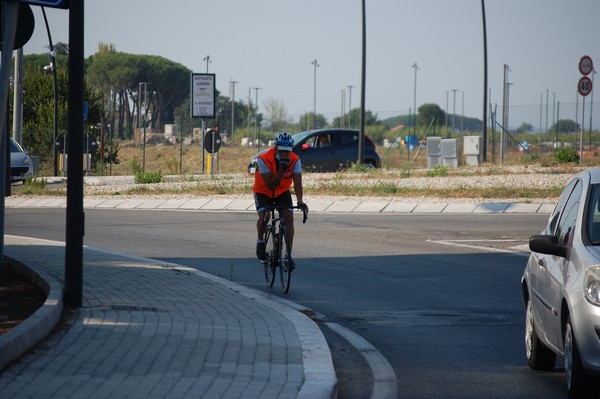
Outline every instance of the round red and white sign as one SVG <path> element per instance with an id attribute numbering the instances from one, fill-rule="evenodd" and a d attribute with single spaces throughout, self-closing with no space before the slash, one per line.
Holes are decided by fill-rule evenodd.
<path id="1" fill-rule="evenodd" d="M 580 94 L 581 95 L 585 97 L 585 96 L 589 95 L 592 90 L 592 82 L 586 75 L 579 80 L 578 85 L 578 90 Z"/>
<path id="2" fill-rule="evenodd" d="M 579 66 L 579 71 L 585 76 L 589 74 L 593 71 L 593 62 L 590 56 L 585 55 L 580 59 Z"/>

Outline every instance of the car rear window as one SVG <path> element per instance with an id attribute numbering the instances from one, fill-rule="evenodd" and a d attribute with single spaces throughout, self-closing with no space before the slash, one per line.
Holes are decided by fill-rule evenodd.
<path id="1" fill-rule="evenodd" d="M 343 145 L 352 144 L 358 142 L 359 137 L 358 133 L 353 133 L 351 134 L 341 134 L 339 135 L 340 143 Z"/>

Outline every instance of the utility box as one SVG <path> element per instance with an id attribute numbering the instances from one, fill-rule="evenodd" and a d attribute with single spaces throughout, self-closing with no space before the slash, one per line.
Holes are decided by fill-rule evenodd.
<path id="1" fill-rule="evenodd" d="M 463 152 L 466 158 L 466 164 L 470 166 L 475 166 L 480 164 L 480 158 L 483 146 L 482 143 L 482 136 L 464 136 L 463 148 Z"/>
<path id="2" fill-rule="evenodd" d="M 442 166 L 458 167 L 458 155 L 456 139 L 441 139 L 442 153 Z"/>
<path id="3" fill-rule="evenodd" d="M 427 168 L 431 169 L 442 165 L 442 141 L 441 137 L 427 137 L 427 155 L 428 153 L 427 162 Z"/>

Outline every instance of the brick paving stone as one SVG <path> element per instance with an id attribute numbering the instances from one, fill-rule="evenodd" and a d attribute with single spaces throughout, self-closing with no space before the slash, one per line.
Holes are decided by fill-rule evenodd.
<path id="1" fill-rule="evenodd" d="M 243 300 L 239 291 L 230 289 L 230 282 L 219 284 L 215 279 L 183 267 L 119 255 L 86 247 L 84 251 L 83 307 L 72 311 L 72 317 L 64 327 L 0 373 L 0 391 L 8 397 L 115 398 L 179 397 L 268 398 L 297 397 L 306 381 L 301 344 L 295 325 L 278 307 L 284 306 L 264 296 L 259 300 Z M 5 253 L 28 264 L 32 262 L 63 282 L 64 264 L 64 247 L 59 245 L 37 245 L 33 255 L 28 240 L 6 238 Z M 328 392 L 333 395 L 336 380 L 333 375 Z"/>

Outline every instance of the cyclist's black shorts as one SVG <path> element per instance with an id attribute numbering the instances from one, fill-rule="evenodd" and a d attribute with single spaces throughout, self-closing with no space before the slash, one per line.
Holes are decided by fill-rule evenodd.
<path id="1" fill-rule="evenodd" d="M 273 198 L 263 194 L 254 192 L 254 195 L 257 212 L 261 212 L 267 205 L 286 206 L 293 207 L 293 203 L 291 193 L 290 191 L 287 191 L 277 197 Z"/>

